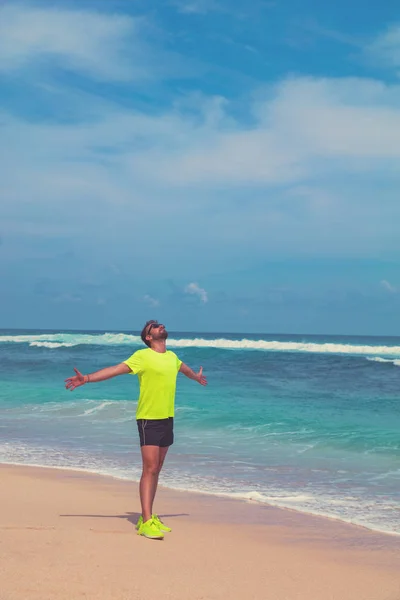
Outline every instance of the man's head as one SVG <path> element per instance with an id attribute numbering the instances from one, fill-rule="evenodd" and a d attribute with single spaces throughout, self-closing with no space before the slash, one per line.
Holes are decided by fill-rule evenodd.
<path id="1" fill-rule="evenodd" d="M 152 342 L 160 340 L 166 340 L 168 336 L 168 332 L 166 330 L 164 325 L 159 323 L 155 320 L 147 321 L 141 333 L 141 338 L 144 343 L 149 347 L 151 347 Z"/>

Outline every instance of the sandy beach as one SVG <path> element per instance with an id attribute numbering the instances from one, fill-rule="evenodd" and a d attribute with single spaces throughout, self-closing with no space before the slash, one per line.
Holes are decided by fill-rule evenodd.
<path id="1" fill-rule="evenodd" d="M 159 513 L 174 530 L 162 541 L 152 541 L 136 536 L 134 525 L 138 516 L 137 483 L 74 471 L 3 465 L 0 469 L 1 479 L 0 511 L 1 543 L 0 548 L 1 600 L 47 600 L 87 598 L 95 600 L 154 600 L 159 599 L 192 600 L 252 599 L 259 600 L 400 600 L 400 537 L 381 534 L 335 521 L 252 503 L 160 488 L 157 502 Z"/>

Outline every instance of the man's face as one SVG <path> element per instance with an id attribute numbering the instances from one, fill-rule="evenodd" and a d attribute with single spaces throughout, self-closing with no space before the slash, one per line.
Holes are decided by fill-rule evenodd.
<path id="1" fill-rule="evenodd" d="M 156 323 L 157 324 L 151 324 L 148 329 L 148 334 L 154 342 L 155 341 L 162 340 L 166 340 L 168 337 L 168 333 L 164 325 Z"/>

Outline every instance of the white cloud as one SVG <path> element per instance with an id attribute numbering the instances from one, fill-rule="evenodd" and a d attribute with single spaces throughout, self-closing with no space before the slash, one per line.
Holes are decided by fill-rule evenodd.
<path id="1" fill-rule="evenodd" d="M 145 296 L 144 294 L 143 300 L 148 304 L 153 307 L 157 307 L 160 305 L 160 301 L 147 294 Z"/>
<path id="2" fill-rule="evenodd" d="M 383 33 L 378 36 L 367 48 L 367 53 L 382 64 L 389 67 L 396 68 L 400 67 L 400 24 L 396 24 L 391 26 Z M 400 70 L 397 74 L 400 76 Z"/>
<path id="3" fill-rule="evenodd" d="M 370 174 L 381 169 L 398 167 L 400 159 L 400 86 L 387 86 L 375 81 L 307 79 L 300 78 L 281 82 L 271 100 L 260 100 L 251 107 L 257 121 L 250 129 L 229 118 L 226 106 L 218 99 L 214 103 L 207 98 L 196 114 L 188 114 L 174 109 L 152 116 L 107 105 L 98 110 L 93 102 L 94 119 L 85 124 L 30 123 L 2 114 L 3 140 L 7 140 L 7 155 L 29 164 L 41 162 L 46 167 L 47 177 L 52 177 L 56 164 L 74 164 L 82 170 L 82 185 L 98 187 L 95 178 L 84 175 L 96 163 L 119 168 L 121 175 L 137 180 L 175 184 L 222 184 L 228 186 L 243 184 L 271 185 L 317 179 L 322 175 L 366 171 Z M 29 144 L 21 144 L 21 140 L 29 140 Z M 52 169 L 47 168 L 50 158 Z"/>
<path id="4" fill-rule="evenodd" d="M 387 291 L 391 293 L 395 293 L 397 292 L 397 288 L 390 283 L 390 282 L 386 280 L 382 280 L 380 283 L 383 288 Z"/>
<path id="5" fill-rule="evenodd" d="M 31 64 L 44 57 L 57 60 L 62 67 L 88 73 L 101 79 L 126 80 L 136 75 L 122 53 L 128 40 L 133 44 L 138 36 L 136 21 L 128 16 L 104 14 L 83 10 L 68 10 L 61 8 L 44 8 L 34 7 L 23 4 L 7 4 L 0 9 L 0 70 L 10 71 Z"/>
<path id="6" fill-rule="evenodd" d="M 198 296 L 201 301 L 201 302 L 206 303 L 208 302 L 208 295 L 205 289 L 201 288 L 197 283 L 193 282 L 194 283 L 189 283 L 185 288 L 185 293 Z"/>
<path id="7" fill-rule="evenodd" d="M 399 169 L 400 162 L 400 86 L 387 86 L 377 81 L 357 79 L 330 79 L 296 78 L 284 81 L 277 85 L 272 99 L 258 101 L 252 108 L 257 124 L 247 128 L 240 125 L 225 127 L 223 121 L 220 127 L 208 132 L 206 137 L 195 130 L 189 147 L 161 156 L 153 153 L 153 160 L 157 160 L 158 172 L 170 183 L 182 184 L 208 182 L 225 185 L 250 184 L 276 184 L 300 181 L 318 174 L 330 172 L 356 172 L 380 169 L 383 160 L 389 169 Z M 145 168 L 146 154 L 139 158 Z"/>
<path id="8" fill-rule="evenodd" d="M 212 252 L 216 263 L 228 254 L 240 257 L 253 251 L 300 252 L 331 252 L 397 250 L 396 219 L 400 219 L 400 207 L 397 196 L 400 168 L 400 86 L 364 79 L 299 78 L 285 80 L 252 96 L 247 107 L 252 119 L 235 118 L 226 99 L 194 95 L 151 114 L 117 105 L 87 94 L 83 100 L 93 113 L 83 115 L 79 104 L 77 119 L 59 122 L 54 118 L 36 122 L 0 113 L 2 132 L 0 143 L 3 170 L 0 186 L 1 203 L 8 211 L 1 220 L 5 232 L 23 231 L 27 223 L 35 232 L 65 231 L 67 236 L 113 239 L 112 253 L 127 244 L 147 244 L 145 232 L 138 224 L 151 222 L 157 233 L 157 245 L 149 249 L 161 261 L 200 262 L 204 246 L 203 231 L 207 231 L 207 252 Z M 66 104 L 71 95 L 68 89 L 59 88 L 59 95 Z M 170 254 L 168 232 L 172 232 L 175 254 Z M 120 249 L 106 259 L 118 263 Z M 192 259 L 180 250 L 191 245 Z M 70 110 L 73 116 L 75 97 L 73 93 Z M 75 212 L 80 216 L 71 223 L 70 216 Z M 193 268 L 183 276 L 189 280 Z M 132 226 L 136 231 L 132 242 Z"/>
<path id="9" fill-rule="evenodd" d="M 0 8 L 0 72 L 11 72 L 28 67 L 44 68 L 50 66 L 80 73 L 98 80 L 117 81 L 146 81 L 150 79 L 160 80 L 165 77 L 192 76 L 178 56 L 158 46 L 150 25 L 145 18 L 118 14 L 103 13 L 86 9 L 55 7 L 42 8 L 19 3 L 7 3 Z M 152 39 L 151 45 L 146 39 Z"/>
<path id="10" fill-rule="evenodd" d="M 175 6 L 176 6 L 179 12 L 189 14 L 206 14 L 213 11 L 224 11 L 220 4 L 213 0 L 176 0 L 170 3 Z"/>

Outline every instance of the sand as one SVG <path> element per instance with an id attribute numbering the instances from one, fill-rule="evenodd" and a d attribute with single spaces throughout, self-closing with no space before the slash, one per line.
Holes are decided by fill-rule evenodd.
<path id="1" fill-rule="evenodd" d="M 336 600 L 400 600 L 400 537 L 374 533 L 363 528 L 328 519 L 246 502 L 160 488 L 156 508 L 173 530 L 163 541 L 150 541 L 137 535 L 134 526 L 138 516 L 137 483 L 74 471 L 0 465 L 0 600 L 73 600 L 77 599 L 104 600 Z"/>

